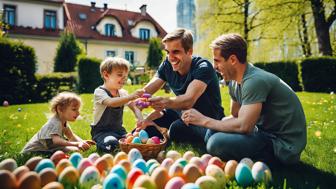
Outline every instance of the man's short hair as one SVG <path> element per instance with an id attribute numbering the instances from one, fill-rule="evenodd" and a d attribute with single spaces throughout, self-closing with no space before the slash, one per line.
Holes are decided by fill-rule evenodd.
<path id="1" fill-rule="evenodd" d="M 241 63 L 245 63 L 247 60 L 247 44 L 245 40 L 238 34 L 226 34 L 218 37 L 210 44 L 210 48 L 215 49 L 220 49 L 222 57 L 226 60 L 232 55 L 235 55 Z"/>
<path id="2" fill-rule="evenodd" d="M 192 49 L 193 45 L 193 36 L 191 31 L 183 28 L 179 28 L 175 30 L 174 31 L 169 33 L 163 38 L 162 43 L 166 43 L 166 42 L 175 40 L 180 39 L 181 41 L 181 43 L 185 51 L 186 52 L 191 49 Z"/>
<path id="3" fill-rule="evenodd" d="M 107 57 L 100 65 L 100 70 L 101 76 L 104 80 L 103 73 L 105 71 L 109 74 L 111 74 L 113 70 L 123 70 L 127 72 L 129 71 L 130 64 L 129 63 L 126 59 L 117 57 Z"/>

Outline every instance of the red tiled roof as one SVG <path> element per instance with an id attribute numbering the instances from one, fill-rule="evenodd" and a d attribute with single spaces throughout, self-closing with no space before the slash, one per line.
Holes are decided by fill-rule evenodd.
<path id="1" fill-rule="evenodd" d="M 89 6 L 67 3 L 64 4 L 66 21 L 67 25 L 66 26 L 67 30 L 73 31 L 77 38 L 94 39 L 98 40 L 113 41 L 117 41 L 139 43 L 148 43 L 148 41 L 144 41 L 134 37 L 131 34 L 131 30 L 138 22 L 143 21 L 148 21 L 152 23 L 155 27 L 158 34 L 162 39 L 166 35 L 166 31 L 147 13 L 144 17 L 141 13 L 122 10 L 112 9 L 104 9 L 99 7 L 95 7 L 95 11 L 91 11 L 91 7 Z M 101 34 L 97 31 L 91 28 L 94 27 L 99 23 L 99 21 L 105 17 L 109 17 L 110 16 L 116 18 L 121 25 L 122 29 L 122 37 L 111 37 L 105 36 Z M 87 15 L 87 17 L 84 21 L 79 18 L 79 13 L 83 13 Z M 130 26 L 127 21 L 131 19 L 134 23 L 134 25 Z"/>

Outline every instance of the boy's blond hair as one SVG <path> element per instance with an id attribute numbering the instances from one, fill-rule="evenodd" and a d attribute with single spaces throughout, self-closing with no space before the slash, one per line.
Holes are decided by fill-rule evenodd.
<path id="1" fill-rule="evenodd" d="M 77 94 L 70 92 L 62 92 L 57 95 L 58 96 L 53 97 L 51 101 L 50 102 L 50 109 L 52 113 L 57 114 L 57 107 L 61 108 L 61 110 L 63 110 L 69 106 L 73 104 L 74 105 L 81 105 L 81 99 Z"/>
<path id="2" fill-rule="evenodd" d="M 129 70 L 130 64 L 126 59 L 117 57 L 108 57 L 101 63 L 100 68 L 100 73 L 102 78 L 104 79 L 103 74 L 104 70 L 105 71 L 109 74 L 111 74 L 113 70 L 125 70 L 127 73 Z"/>

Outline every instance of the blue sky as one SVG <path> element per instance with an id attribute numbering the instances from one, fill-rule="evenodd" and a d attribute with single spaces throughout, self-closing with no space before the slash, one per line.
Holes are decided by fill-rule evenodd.
<path id="1" fill-rule="evenodd" d="M 176 23 L 176 6 L 177 0 L 65 0 L 67 2 L 75 3 L 79 4 L 90 5 L 90 2 L 92 1 L 96 2 L 96 6 L 101 7 L 102 7 L 104 3 L 108 3 L 108 7 L 111 8 L 119 9 L 124 10 L 126 9 L 130 11 L 140 12 L 139 7 L 144 4 L 147 4 L 147 11 L 164 29 L 168 32 L 169 32 L 175 29 L 177 24 Z"/>

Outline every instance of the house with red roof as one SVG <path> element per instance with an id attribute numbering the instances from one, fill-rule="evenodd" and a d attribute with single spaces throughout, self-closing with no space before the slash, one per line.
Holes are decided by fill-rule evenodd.
<path id="1" fill-rule="evenodd" d="M 146 62 L 149 40 L 152 37 L 158 37 L 162 38 L 166 35 L 166 31 L 146 12 L 146 5 L 142 5 L 139 12 L 135 12 L 124 10 L 113 9 L 109 8 L 107 3 L 101 7 L 97 7 L 95 2 L 91 2 L 91 6 L 67 3 L 62 0 L 1 0 L 0 5 L 3 9 L 3 20 L 11 27 L 7 32 L 9 37 L 22 42 L 34 48 L 37 56 L 38 65 L 37 70 L 38 73 L 49 73 L 53 71 L 54 58 L 56 54 L 56 50 L 61 32 L 66 30 L 74 33 L 77 39 L 82 43 L 86 53 L 90 57 L 94 57 L 103 59 L 109 56 L 115 56 L 122 57 L 126 59 L 135 66 L 143 66 Z"/>

